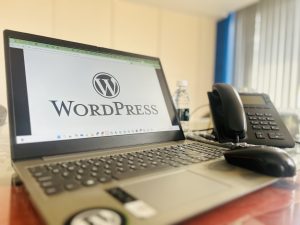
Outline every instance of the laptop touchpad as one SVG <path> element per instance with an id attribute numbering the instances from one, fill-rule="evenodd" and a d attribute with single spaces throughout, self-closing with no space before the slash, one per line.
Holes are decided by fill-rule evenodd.
<path id="1" fill-rule="evenodd" d="M 205 197 L 229 188 L 230 187 L 226 185 L 192 172 L 188 171 L 184 171 L 157 178 L 150 179 L 136 183 L 128 185 L 123 186 L 124 190 L 131 194 L 135 197 L 146 202 L 158 210 L 170 210 L 170 208 L 176 208 L 180 205 L 194 201 L 197 201 L 197 199 Z"/>

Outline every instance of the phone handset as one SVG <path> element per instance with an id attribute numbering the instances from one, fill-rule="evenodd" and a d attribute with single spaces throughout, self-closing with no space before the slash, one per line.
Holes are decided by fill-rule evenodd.
<path id="1" fill-rule="evenodd" d="M 208 92 L 208 96 L 214 125 L 214 133 L 219 142 L 227 142 L 229 141 L 234 142 L 238 142 L 246 137 L 247 127 L 246 119 L 244 109 L 239 95 L 237 91 L 230 85 L 222 83 L 217 83 L 213 85 L 212 92 Z"/>

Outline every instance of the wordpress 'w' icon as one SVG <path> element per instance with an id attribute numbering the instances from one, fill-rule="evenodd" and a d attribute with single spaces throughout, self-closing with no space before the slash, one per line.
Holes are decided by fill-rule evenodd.
<path id="1" fill-rule="evenodd" d="M 118 81 L 111 75 L 107 73 L 101 72 L 102 73 L 97 73 L 93 78 L 93 86 L 97 93 L 106 98 L 114 98 L 118 95 L 120 91 L 120 87 Z"/>

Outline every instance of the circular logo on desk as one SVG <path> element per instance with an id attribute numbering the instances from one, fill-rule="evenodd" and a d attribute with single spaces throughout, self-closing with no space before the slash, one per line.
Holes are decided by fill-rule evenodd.
<path id="1" fill-rule="evenodd" d="M 99 73 L 97 73 L 93 78 L 93 86 L 96 92 L 102 96 L 106 98 L 113 98 L 117 97 L 120 91 L 120 86 L 117 80 L 110 74 L 103 72 Z"/>
<path id="2" fill-rule="evenodd" d="M 92 209 L 88 209 L 80 212 L 71 217 L 71 219 L 65 224 L 68 225 L 125 225 L 126 223 L 125 217 L 120 213 L 114 210 L 105 208 L 94 208 Z"/>

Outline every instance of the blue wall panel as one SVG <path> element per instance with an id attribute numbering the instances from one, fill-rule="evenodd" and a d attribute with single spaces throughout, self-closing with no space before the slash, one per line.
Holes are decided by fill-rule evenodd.
<path id="1" fill-rule="evenodd" d="M 217 32 L 216 49 L 215 72 L 215 76 L 214 83 L 225 83 L 232 84 L 233 68 L 234 59 L 235 25 L 235 14 L 231 13 L 227 18 L 222 20 L 217 23 Z"/>

